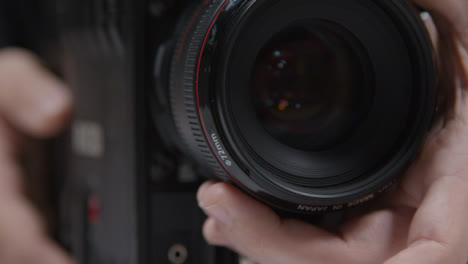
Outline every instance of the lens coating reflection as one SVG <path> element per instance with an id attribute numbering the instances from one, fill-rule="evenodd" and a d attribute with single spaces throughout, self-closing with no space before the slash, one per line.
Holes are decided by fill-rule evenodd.
<path id="1" fill-rule="evenodd" d="M 325 28 L 315 27 L 310 28 L 302 27 L 296 27 L 279 33 L 270 40 L 261 50 L 257 57 L 252 76 L 251 82 L 258 119 L 269 134 L 281 142 L 294 148 L 305 150 L 319 150 L 328 148 L 350 137 L 367 111 L 371 95 L 365 87 L 362 65 L 358 55 L 346 39 L 346 37 Z"/>

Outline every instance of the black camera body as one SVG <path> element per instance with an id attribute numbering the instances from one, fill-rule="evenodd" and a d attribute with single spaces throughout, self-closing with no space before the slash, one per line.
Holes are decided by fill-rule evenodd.
<path id="1" fill-rule="evenodd" d="M 158 48 L 171 37 L 175 30 L 174 26 L 190 1 L 167 1 L 62 0 L 54 2 L 54 10 L 47 11 L 55 14 L 56 34 L 54 50 L 45 52 L 48 61 L 71 87 L 74 95 L 74 115 L 70 130 L 56 146 L 56 183 L 59 213 L 58 239 L 82 264 L 201 263 L 239 263 L 239 257 L 230 251 L 210 246 L 203 239 L 201 229 L 205 216 L 198 207 L 195 195 L 202 178 L 189 161 L 175 150 L 168 148 L 164 138 L 160 136 L 154 125 L 150 98 L 155 101 L 153 66 Z"/>
<path id="2" fill-rule="evenodd" d="M 201 228 L 204 217 L 196 204 L 195 193 L 200 182 L 210 176 L 233 183 L 250 195 L 282 213 L 301 217 L 344 210 L 369 201 L 390 187 L 418 153 L 431 126 L 436 100 L 434 64 L 431 43 L 417 13 L 404 0 L 199 0 L 136 0 L 61 0 L 54 3 L 59 49 L 54 57 L 59 72 L 72 88 L 75 96 L 75 112 L 72 127 L 57 150 L 64 166 L 58 169 L 56 184 L 59 195 L 60 239 L 83 264 L 192 263 L 239 263 L 239 257 L 232 252 L 208 246 L 202 239 Z"/>

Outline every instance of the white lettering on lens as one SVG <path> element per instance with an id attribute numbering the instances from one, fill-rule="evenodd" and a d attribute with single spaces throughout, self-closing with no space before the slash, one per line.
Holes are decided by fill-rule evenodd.
<path id="1" fill-rule="evenodd" d="M 298 205 L 298 206 L 297 210 L 309 212 L 324 212 L 328 210 L 328 206 L 314 206 Z"/>
<path id="2" fill-rule="evenodd" d="M 218 156 L 219 156 L 226 166 L 232 166 L 232 162 L 227 155 L 219 140 L 217 135 L 214 132 L 211 136 L 215 145 Z"/>
<path id="3" fill-rule="evenodd" d="M 376 196 L 373 194 L 371 194 L 367 196 L 355 201 L 351 202 L 346 205 L 349 207 L 354 207 L 361 204 L 373 199 Z"/>
<path id="4" fill-rule="evenodd" d="M 337 211 L 342 209 L 343 207 L 343 205 L 334 205 L 332 210 Z"/>

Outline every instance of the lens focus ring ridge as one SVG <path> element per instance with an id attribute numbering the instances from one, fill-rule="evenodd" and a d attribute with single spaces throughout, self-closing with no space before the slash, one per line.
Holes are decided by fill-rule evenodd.
<path id="1" fill-rule="evenodd" d="M 179 36 L 172 62 L 171 68 L 170 85 L 172 110 L 177 130 L 187 146 L 189 154 L 194 159 L 210 167 L 215 172 L 216 176 L 226 179 L 228 175 L 220 165 L 209 146 L 200 118 L 197 100 L 196 82 L 198 69 L 199 58 L 203 43 L 212 22 L 223 1 L 216 1 L 205 2 L 198 7 L 188 21 L 185 21 L 184 31 Z"/>

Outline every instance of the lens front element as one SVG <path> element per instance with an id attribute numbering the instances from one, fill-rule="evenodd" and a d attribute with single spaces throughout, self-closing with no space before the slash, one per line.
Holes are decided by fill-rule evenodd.
<path id="1" fill-rule="evenodd" d="M 251 79 L 253 95 L 259 120 L 270 135 L 285 144 L 298 149 L 309 150 L 325 149 L 350 137 L 362 118 L 367 113 L 372 93 L 366 86 L 363 75 L 363 66 L 357 52 L 344 37 L 324 26 L 312 25 L 308 27 L 296 27 L 283 30 L 266 43 L 257 56 Z"/>

